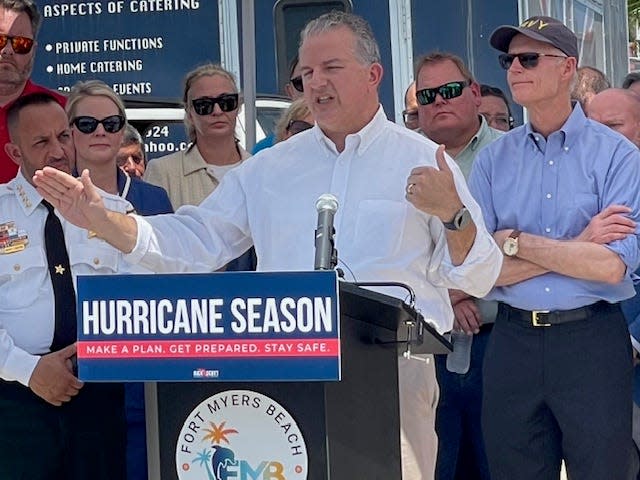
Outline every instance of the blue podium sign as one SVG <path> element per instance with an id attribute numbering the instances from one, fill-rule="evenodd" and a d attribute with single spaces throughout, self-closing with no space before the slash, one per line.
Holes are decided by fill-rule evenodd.
<path id="1" fill-rule="evenodd" d="M 78 362 L 79 378 L 85 381 L 340 381 L 340 343 L 337 277 L 335 272 L 305 272 L 266 273 L 262 272 L 160 275 L 82 276 L 78 278 Z"/>

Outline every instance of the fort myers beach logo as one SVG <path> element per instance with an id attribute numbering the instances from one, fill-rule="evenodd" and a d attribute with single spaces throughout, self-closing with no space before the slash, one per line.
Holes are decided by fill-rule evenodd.
<path id="1" fill-rule="evenodd" d="M 213 395 L 198 405 L 185 420 L 177 442 L 176 453 L 176 466 L 179 480 L 303 480 L 307 479 L 308 465 L 307 449 L 301 432 L 294 419 L 279 403 L 260 393 L 247 390 L 230 390 Z"/>

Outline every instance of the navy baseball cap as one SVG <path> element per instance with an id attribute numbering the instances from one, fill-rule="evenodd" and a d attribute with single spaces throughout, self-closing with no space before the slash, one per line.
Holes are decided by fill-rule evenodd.
<path id="1" fill-rule="evenodd" d="M 509 46 L 514 36 L 521 34 L 535 40 L 549 44 L 557 48 L 570 57 L 574 57 L 579 61 L 579 54 L 577 37 L 570 29 L 557 19 L 545 16 L 535 16 L 526 20 L 518 27 L 507 25 L 500 26 L 493 32 L 490 38 L 490 44 L 498 50 L 508 53 Z"/>

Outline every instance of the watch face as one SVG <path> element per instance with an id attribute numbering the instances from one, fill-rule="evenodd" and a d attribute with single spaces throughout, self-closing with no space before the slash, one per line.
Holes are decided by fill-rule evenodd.
<path id="1" fill-rule="evenodd" d="M 515 239 L 510 237 L 505 240 L 505 241 L 503 245 L 503 251 L 505 255 L 510 256 L 514 256 L 517 254 L 518 250 L 518 244 L 517 239 Z"/>

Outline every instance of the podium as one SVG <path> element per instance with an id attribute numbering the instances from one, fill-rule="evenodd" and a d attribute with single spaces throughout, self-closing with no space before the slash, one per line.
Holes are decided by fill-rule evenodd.
<path id="1" fill-rule="evenodd" d="M 425 323 L 413 308 L 398 299 L 340 281 L 340 313 L 342 380 L 338 382 L 162 382 L 145 384 L 149 478 L 160 480 L 178 480 L 176 452 L 183 448 L 197 450 L 193 435 L 206 427 L 224 438 L 223 427 L 233 436 L 231 425 L 192 424 L 190 431 L 186 420 L 198 404 L 213 396 L 220 399 L 207 404 L 210 411 L 222 408 L 223 402 L 254 403 L 265 408 L 264 397 L 271 399 L 294 419 L 306 445 L 308 464 L 304 478 L 311 480 L 401 479 L 399 404 L 398 399 L 398 354 L 447 353 L 451 345 L 429 325 Z M 258 466 L 244 465 L 246 471 L 227 475 L 230 480 L 259 479 L 278 479 L 278 461 L 268 462 Z M 269 411 L 276 429 L 286 430 L 285 415 L 269 408 L 264 409 Z M 178 467 L 183 469 L 186 477 L 192 466 L 187 461 Z M 292 450 L 295 455 L 294 436 L 287 431 Z M 202 456 L 201 463 L 218 461 L 214 458 Z M 218 478 L 210 473 L 208 477 L 202 474 L 188 478 Z M 228 398 L 224 397 L 226 391 L 239 392 Z"/>

